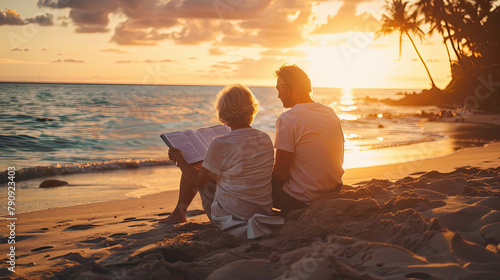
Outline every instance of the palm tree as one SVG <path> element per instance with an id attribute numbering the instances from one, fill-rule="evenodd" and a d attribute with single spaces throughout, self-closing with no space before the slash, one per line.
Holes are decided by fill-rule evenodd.
<path id="1" fill-rule="evenodd" d="M 385 8 L 387 13 L 383 15 L 381 23 L 381 30 L 377 31 L 377 36 L 389 34 L 395 31 L 399 31 L 400 34 L 399 39 L 399 57 L 401 57 L 402 39 L 404 33 L 410 40 L 417 54 L 424 66 L 430 79 L 433 88 L 437 88 L 426 64 L 409 33 L 411 32 L 422 40 L 424 33 L 419 27 L 424 20 L 417 20 L 417 13 L 411 13 L 407 10 L 409 2 L 402 0 L 392 0 L 392 2 L 386 0 L 386 4 Z"/>

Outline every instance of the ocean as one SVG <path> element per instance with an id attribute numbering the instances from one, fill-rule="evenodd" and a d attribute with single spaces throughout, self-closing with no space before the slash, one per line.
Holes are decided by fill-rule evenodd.
<path id="1" fill-rule="evenodd" d="M 218 124 L 212 104 L 216 94 L 223 86 L 200 86 L 170 85 L 160 86 L 126 85 L 1 83 L 0 88 L 1 95 L 0 106 L 0 171 L 15 166 L 18 191 L 22 196 L 21 212 L 100 201 L 140 196 L 146 193 L 139 189 L 149 189 L 148 194 L 177 187 L 175 186 L 161 187 L 161 182 L 141 184 L 127 184 L 116 179 L 125 173 L 138 172 L 147 173 L 151 166 L 174 168 L 168 160 L 166 146 L 159 136 L 163 133 L 187 129 L 194 129 Z M 452 123 L 426 123 L 428 114 L 436 114 L 441 110 L 434 106 L 389 106 L 377 100 L 389 98 L 397 99 L 402 97 L 401 92 L 413 92 L 415 89 L 348 89 L 314 88 L 313 99 L 333 108 L 341 119 L 346 140 L 345 147 L 345 168 L 352 168 L 409 161 L 451 154 L 464 145 L 456 139 Z M 253 126 L 274 135 L 276 119 L 284 110 L 274 87 L 250 87 L 260 102 L 260 109 Z M 65 176 L 72 174 L 80 180 L 78 186 L 67 186 L 49 190 L 37 188 L 43 179 Z M 95 182 L 96 178 L 104 179 L 102 172 L 113 170 L 111 183 Z M 0 186 L 0 199 L 5 207 L 7 185 L 4 180 Z M 91 188 L 94 195 L 86 195 Z"/>

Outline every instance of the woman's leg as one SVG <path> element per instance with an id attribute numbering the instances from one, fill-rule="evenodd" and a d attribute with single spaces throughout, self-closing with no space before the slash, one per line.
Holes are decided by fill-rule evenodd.
<path id="1" fill-rule="evenodd" d="M 177 204 L 173 211 L 167 218 L 159 220 L 160 223 L 175 224 L 185 222 L 187 221 L 186 216 L 186 212 L 188 207 L 191 203 L 195 196 L 198 190 L 197 186 L 191 182 L 182 174 L 180 183 L 179 196 Z"/>

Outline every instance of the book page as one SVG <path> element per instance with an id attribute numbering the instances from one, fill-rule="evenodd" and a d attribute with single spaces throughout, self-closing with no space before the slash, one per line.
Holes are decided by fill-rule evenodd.
<path id="1" fill-rule="evenodd" d="M 224 125 L 216 125 L 218 126 L 214 126 L 206 128 L 202 128 L 197 130 L 196 133 L 204 143 L 207 147 L 208 147 L 210 143 L 215 137 L 222 136 L 227 134 L 231 131 L 229 127 Z"/>
<path id="2" fill-rule="evenodd" d="M 187 162 L 190 163 L 198 162 L 204 160 L 208 148 L 205 145 L 199 138 L 194 131 L 190 130 L 184 130 L 186 131 L 175 132 L 162 134 L 162 139 L 165 138 L 174 147 L 181 150 Z"/>

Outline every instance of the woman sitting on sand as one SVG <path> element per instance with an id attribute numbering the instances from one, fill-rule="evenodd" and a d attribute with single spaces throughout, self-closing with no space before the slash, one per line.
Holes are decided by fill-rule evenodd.
<path id="1" fill-rule="evenodd" d="M 278 217 L 268 217 L 272 212 L 272 189 L 271 180 L 274 157 L 273 144 L 268 134 L 250 126 L 258 110 L 259 103 L 247 87 L 240 85 L 234 85 L 225 88 L 218 93 L 215 103 L 216 114 L 220 122 L 230 127 L 232 132 L 224 136 L 217 137 L 210 143 L 205 160 L 201 163 L 192 165 L 187 162 L 179 149 L 169 148 L 169 158 L 180 168 L 182 172 L 178 202 L 173 212 L 165 219 L 160 220 L 160 223 L 176 224 L 186 221 L 186 210 L 199 190 L 204 210 L 211 221 L 222 230 L 228 229 L 231 234 L 253 238 L 257 237 L 269 232 L 258 230 L 267 228 L 261 223 L 281 224 L 282 220 Z"/>

